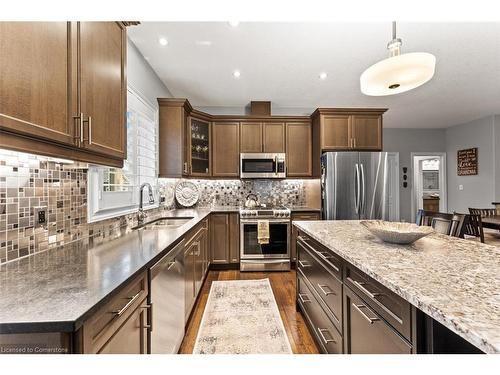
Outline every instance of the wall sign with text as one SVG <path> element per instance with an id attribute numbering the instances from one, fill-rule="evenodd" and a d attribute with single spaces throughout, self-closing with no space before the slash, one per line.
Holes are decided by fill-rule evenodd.
<path id="1" fill-rule="evenodd" d="M 457 172 L 458 176 L 478 175 L 478 148 L 469 148 L 471 149 L 457 150 Z"/>

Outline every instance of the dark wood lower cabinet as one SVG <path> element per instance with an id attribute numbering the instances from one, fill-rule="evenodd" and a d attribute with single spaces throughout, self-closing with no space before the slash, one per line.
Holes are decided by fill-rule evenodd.
<path id="1" fill-rule="evenodd" d="M 367 354 L 397 354 L 434 353 L 447 354 L 482 353 L 477 348 L 412 305 L 404 299 L 367 275 L 325 247 L 299 232 L 296 243 L 297 253 L 297 288 L 296 295 L 297 307 L 303 314 L 310 330 L 320 349 L 324 353 Z"/>
<path id="2" fill-rule="evenodd" d="M 373 310 L 366 303 L 347 287 L 344 287 L 344 311 L 345 345 L 345 353 L 352 354 L 410 354 L 414 352 L 413 346 L 409 343 L 401 336 L 379 315 Z"/>

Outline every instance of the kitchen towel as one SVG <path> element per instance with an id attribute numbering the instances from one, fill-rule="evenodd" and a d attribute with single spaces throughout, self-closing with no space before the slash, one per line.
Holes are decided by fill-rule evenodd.
<path id="1" fill-rule="evenodd" d="M 269 244 L 269 221 L 267 220 L 258 220 L 257 224 L 258 236 L 258 243 L 261 244 Z"/>

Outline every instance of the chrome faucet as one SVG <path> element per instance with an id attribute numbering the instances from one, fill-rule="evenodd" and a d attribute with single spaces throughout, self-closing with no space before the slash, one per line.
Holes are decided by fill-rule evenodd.
<path id="1" fill-rule="evenodd" d="M 146 183 L 141 184 L 139 191 L 140 196 L 139 199 L 139 207 L 137 216 L 138 224 L 142 224 L 146 216 L 143 209 L 143 191 L 144 187 L 148 186 L 149 201 L 150 205 L 154 203 L 154 199 L 153 190 L 150 184 L 146 182 Z"/>

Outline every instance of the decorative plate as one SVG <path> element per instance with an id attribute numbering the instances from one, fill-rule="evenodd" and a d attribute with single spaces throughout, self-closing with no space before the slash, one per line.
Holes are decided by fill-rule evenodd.
<path id="1" fill-rule="evenodd" d="M 412 223 L 389 222 L 378 220 L 376 221 L 362 221 L 359 223 L 369 230 L 373 234 L 385 242 L 397 244 L 410 244 L 421 238 L 426 236 L 434 232 L 433 228 L 426 226 L 418 226 Z"/>
<path id="2" fill-rule="evenodd" d="M 175 196 L 179 204 L 185 207 L 190 207 L 197 203 L 198 199 L 199 201 L 200 194 L 199 190 L 196 184 L 191 181 L 184 181 L 184 180 L 177 183 L 175 190 Z"/>

